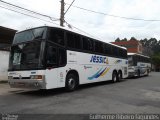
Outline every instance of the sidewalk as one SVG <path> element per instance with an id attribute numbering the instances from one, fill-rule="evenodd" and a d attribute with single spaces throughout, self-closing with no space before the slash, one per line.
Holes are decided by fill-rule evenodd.
<path id="1" fill-rule="evenodd" d="M 10 87 L 8 83 L 8 81 L 0 81 L 0 97 L 2 95 L 6 95 L 13 94 L 21 92 L 28 91 L 28 89 L 12 88 Z"/>
<path id="2" fill-rule="evenodd" d="M 8 94 L 9 90 L 9 86 L 7 82 L 4 82 L 0 81 L 0 95 Z"/>

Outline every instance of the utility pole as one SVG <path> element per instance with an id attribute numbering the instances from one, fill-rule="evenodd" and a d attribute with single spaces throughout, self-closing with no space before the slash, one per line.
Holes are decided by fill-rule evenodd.
<path id="1" fill-rule="evenodd" d="M 60 20 L 60 26 L 62 26 L 63 28 L 64 24 L 63 26 L 64 22 L 64 0 L 61 0 L 61 7 Z"/>

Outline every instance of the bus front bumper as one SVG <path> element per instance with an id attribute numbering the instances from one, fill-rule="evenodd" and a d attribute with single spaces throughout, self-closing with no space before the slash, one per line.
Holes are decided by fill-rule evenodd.
<path id="1" fill-rule="evenodd" d="M 134 72 L 128 72 L 128 77 L 135 77 L 136 73 Z"/>
<path id="2" fill-rule="evenodd" d="M 37 89 L 46 89 L 46 84 L 45 80 L 39 80 L 25 79 L 12 79 L 8 81 L 9 84 L 11 88 L 22 88 Z"/>

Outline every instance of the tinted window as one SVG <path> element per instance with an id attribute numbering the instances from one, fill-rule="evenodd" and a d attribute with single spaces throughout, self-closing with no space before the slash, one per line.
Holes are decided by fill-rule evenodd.
<path id="1" fill-rule="evenodd" d="M 47 28 L 43 27 L 45 28 L 38 28 L 32 29 L 17 33 L 14 38 L 13 43 L 14 44 L 25 42 L 30 41 L 37 39 L 45 39 L 46 37 L 46 32 Z"/>
<path id="2" fill-rule="evenodd" d="M 127 50 L 123 49 L 123 57 L 126 58 L 127 58 Z"/>
<path id="3" fill-rule="evenodd" d="M 47 38 L 51 41 L 60 45 L 64 45 L 64 31 L 59 29 L 57 29 L 53 28 L 55 29 L 50 29 L 49 38 Z"/>
<path id="4" fill-rule="evenodd" d="M 127 50 L 120 48 L 119 49 L 119 56 L 122 58 L 127 58 Z"/>
<path id="5" fill-rule="evenodd" d="M 16 70 L 23 69 L 35 69 L 40 68 L 40 57 L 41 43 L 39 41 L 35 41 L 33 42 L 32 42 L 20 44 L 14 46 L 13 45 L 11 49 L 10 60 L 9 69 L 12 70 L 12 69 Z"/>
<path id="6" fill-rule="evenodd" d="M 83 39 L 83 49 L 85 50 L 92 51 L 93 49 L 93 40 L 86 37 L 81 38 Z"/>
<path id="7" fill-rule="evenodd" d="M 67 33 L 67 46 L 71 48 L 74 48 L 74 35 L 71 33 Z"/>
<path id="8" fill-rule="evenodd" d="M 81 45 L 82 45 L 81 42 L 81 37 L 80 36 L 75 34 L 74 38 L 75 37 L 74 45 L 75 43 L 75 48 L 77 49 L 81 49 L 82 48 Z"/>
<path id="9" fill-rule="evenodd" d="M 120 56 L 119 55 L 119 48 L 114 46 L 112 47 L 113 55 L 116 57 Z"/>
<path id="10" fill-rule="evenodd" d="M 57 65 L 57 49 L 56 48 L 52 46 L 48 46 L 47 53 L 46 61 L 47 63 L 47 67 L 52 67 L 56 65 Z"/>
<path id="11" fill-rule="evenodd" d="M 135 55 L 132 56 L 133 60 L 133 65 L 136 66 L 138 61 L 138 57 Z"/>
<path id="12" fill-rule="evenodd" d="M 67 46 L 71 48 L 81 49 L 81 39 L 80 35 L 68 32 L 67 33 Z"/>
<path id="13" fill-rule="evenodd" d="M 59 52 L 59 57 L 58 62 L 59 60 L 59 66 L 64 66 L 66 63 L 66 50 L 65 49 L 61 49 L 60 47 Z"/>
<path id="14" fill-rule="evenodd" d="M 103 43 L 98 41 L 95 41 L 95 51 L 99 53 L 104 53 L 103 50 Z"/>
<path id="15" fill-rule="evenodd" d="M 111 45 L 107 44 L 105 44 L 105 48 L 104 51 L 105 49 L 105 54 L 110 55 L 111 55 L 112 48 Z"/>

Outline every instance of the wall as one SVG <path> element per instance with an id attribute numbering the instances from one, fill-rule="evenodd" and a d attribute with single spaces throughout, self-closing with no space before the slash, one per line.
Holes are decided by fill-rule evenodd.
<path id="1" fill-rule="evenodd" d="M 7 51 L 0 51 L 0 81 L 3 80 L 8 80 L 7 73 L 8 69 L 9 57 L 9 52 Z"/>
<path id="2" fill-rule="evenodd" d="M 115 42 L 111 42 L 114 44 L 125 47 L 127 48 L 127 52 L 130 53 L 137 53 L 141 54 L 142 52 L 142 45 L 139 41 L 135 40 L 128 40 L 130 41 L 125 41 Z"/>

